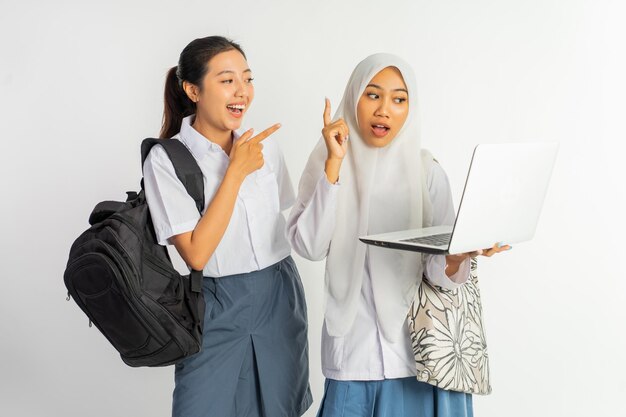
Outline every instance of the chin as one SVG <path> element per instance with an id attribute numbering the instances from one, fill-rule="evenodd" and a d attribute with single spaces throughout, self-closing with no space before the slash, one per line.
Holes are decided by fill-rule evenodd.
<path id="1" fill-rule="evenodd" d="M 227 120 L 225 124 L 228 130 L 237 130 L 241 127 L 243 119 L 243 116 L 242 119 L 238 120 Z"/>
<path id="2" fill-rule="evenodd" d="M 393 141 L 393 137 L 391 138 L 383 138 L 369 137 L 365 139 L 364 140 L 364 141 L 368 146 L 376 148 L 382 148 L 387 146 Z"/>

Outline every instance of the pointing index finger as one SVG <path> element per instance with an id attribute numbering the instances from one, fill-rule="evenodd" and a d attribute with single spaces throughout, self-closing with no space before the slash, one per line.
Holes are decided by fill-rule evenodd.
<path id="1" fill-rule="evenodd" d="M 255 144 L 259 143 L 264 140 L 276 131 L 281 127 L 281 123 L 277 123 L 263 131 L 249 140 L 250 143 Z"/>
<path id="2" fill-rule="evenodd" d="M 323 118 L 324 122 L 324 126 L 330 125 L 331 121 L 331 109 L 330 100 L 327 98 L 325 98 L 325 106 Z"/>
<path id="3" fill-rule="evenodd" d="M 234 143 L 238 144 L 242 144 L 246 142 L 247 142 L 254 132 L 253 128 L 249 129 L 240 136 L 239 140 L 238 140 Z"/>

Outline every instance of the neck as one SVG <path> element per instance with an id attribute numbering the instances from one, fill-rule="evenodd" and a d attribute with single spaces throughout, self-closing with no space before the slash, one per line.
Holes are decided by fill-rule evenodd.
<path id="1" fill-rule="evenodd" d="M 228 154 L 232 146 L 232 130 L 223 130 L 216 128 L 208 123 L 207 121 L 196 115 L 192 124 L 192 127 L 206 138 L 212 142 L 218 145 Z"/>

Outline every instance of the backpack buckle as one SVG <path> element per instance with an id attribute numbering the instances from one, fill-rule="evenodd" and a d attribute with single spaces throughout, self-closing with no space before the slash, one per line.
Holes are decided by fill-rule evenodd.
<path id="1" fill-rule="evenodd" d="M 138 198 L 138 193 L 135 191 L 126 191 L 127 197 L 126 202 L 128 202 L 134 200 Z"/>

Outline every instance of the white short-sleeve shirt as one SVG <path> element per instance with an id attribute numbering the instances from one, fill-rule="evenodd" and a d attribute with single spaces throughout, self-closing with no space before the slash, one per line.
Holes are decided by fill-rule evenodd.
<path id="1" fill-rule="evenodd" d="M 285 258 L 290 254 L 290 246 L 285 236 L 285 220 L 282 211 L 292 206 L 295 199 L 292 184 L 281 152 L 274 138 L 264 140 L 263 152 L 265 163 L 263 167 L 247 176 L 240 188 L 231 219 L 222 239 L 203 270 L 205 276 L 218 277 L 260 270 Z M 145 194 L 158 241 L 162 245 L 171 243 L 169 239 L 173 236 L 193 230 L 200 219 L 200 215 L 193 200 L 176 175 L 172 163 L 161 146 L 155 146 L 148 155 L 143 168 Z M 212 200 L 224 178 L 230 159 L 220 146 L 207 139 L 192 127 L 193 115 L 183 120 L 179 134 L 171 138 L 180 140 L 191 152 L 203 173 L 205 197 L 204 212 Z M 234 132 L 234 142 L 240 137 Z"/>

